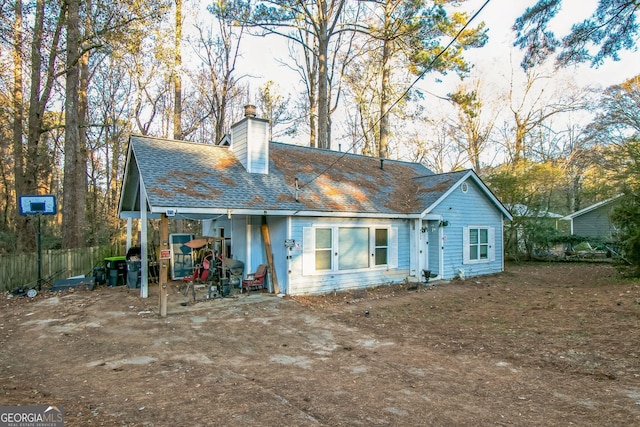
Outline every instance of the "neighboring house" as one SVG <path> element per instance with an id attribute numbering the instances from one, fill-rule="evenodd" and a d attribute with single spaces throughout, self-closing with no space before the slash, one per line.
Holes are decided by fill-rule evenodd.
<path id="1" fill-rule="evenodd" d="M 505 245 L 507 253 L 516 256 L 523 253 L 530 255 L 534 255 L 534 251 L 539 249 L 534 241 L 537 234 L 539 234 L 537 230 L 560 230 L 563 216 L 544 209 L 535 209 L 523 204 L 515 204 L 511 205 L 507 204 L 506 206 L 513 216 L 513 220 L 506 224 L 505 235 Z"/>
<path id="2" fill-rule="evenodd" d="M 563 215 L 557 214 L 547 210 L 541 209 L 533 209 L 523 204 L 515 204 L 511 205 L 506 205 L 506 206 L 514 217 L 519 217 L 526 218 L 534 220 L 543 220 L 547 223 L 555 228 L 557 228 L 558 225 L 556 220 L 563 219 Z"/>
<path id="3" fill-rule="evenodd" d="M 616 228 L 612 223 L 610 217 L 614 209 L 620 201 L 622 193 L 613 197 L 587 207 L 565 217 L 561 218 L 569 222 L 570 234 L 584 237 L 593 238 L 606 241 L 611 241 L 616 232 Z"/>
<path id="4" fill-rule="evenodd" d="M 504 271 L 503 224 L 512 216 L 472 170 L 435 174 L 421 164 L 382 159 L 268 141 L 268 121 L 248 115 L 231 129 L 229 147 L 140 136 L 130 137 L 119 211 L 121 218 L 141 218 L 142 236 L 146 236 L 147 219 L 159 218 L 163 214 L 173 215 L 169 219 L 197 219 L 203 222 L 203 236 L 223 236 L 230 241 L 230 256 L 244 262 L 246 274 L 267 261 L 261 226 L 268 225 L 279 291 L 285 294 L 315 294 L 421 279 L 423 270 L 430 270 L 432 277 L 439 279 L 490 274 Z"/>

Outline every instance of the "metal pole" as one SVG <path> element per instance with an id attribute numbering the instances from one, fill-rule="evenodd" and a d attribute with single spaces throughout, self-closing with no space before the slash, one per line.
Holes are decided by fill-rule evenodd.
<path id="1" fill-rule="evenodd" d="M 42 262 L 41 261 L 41 215 L 37 214 L 38 221 L 37 238 L 37 247 L 38 255 L 37 253 L 38 271 L 37 288 L 39 292 L 41 289 L 42 277 L 41 266 Z"/>

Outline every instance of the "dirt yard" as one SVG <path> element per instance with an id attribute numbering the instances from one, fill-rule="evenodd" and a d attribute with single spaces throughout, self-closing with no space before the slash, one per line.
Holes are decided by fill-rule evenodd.
<path id="1" fill-rule="evenodd" d="M 0 305 L 0 405 L 63 405 L 67 426 L 486 426 L 490 425 L 619 426 L 640 425 L 640 282 L 618 278 L 613 267 L 605 264 L 547 264 L 510 265 L 504 274 L 412 289 L 405 286 L 390 286 L 322 297 L 280 298 L 258 292 L 182 306 L 183 295 L 171 292 L 168 318 L 158 318 L 157 288 L 150 288 L 151 297 L 145 300 L 126 287 L 41 294 L 34 298 L 1 296 Z"/>

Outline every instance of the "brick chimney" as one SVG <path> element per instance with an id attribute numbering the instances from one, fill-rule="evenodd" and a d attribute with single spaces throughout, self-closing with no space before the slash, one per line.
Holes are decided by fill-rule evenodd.
<path id="1" fill-rule="evenodd" d="M 269 123 L 267 119 L 256 118 L 256 107 L 253 105 L 245 105 L 244 109 L 245 115 L 244 119 L 231 126 L 231 149 L 241 163 L 249 173 L 265 174 L 269 174 Z"/>

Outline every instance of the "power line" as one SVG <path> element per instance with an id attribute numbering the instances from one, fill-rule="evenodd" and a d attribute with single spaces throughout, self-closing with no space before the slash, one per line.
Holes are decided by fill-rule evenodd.
<path id="1" fill-rule="evenodd" d="M 410 91 L 424 76 L 427 72 L 431 70 L 436 61 L 451 47 L 471 23 L 481 12 L 485 7 L 489 4 L 490 0 L 486 0 L 482 6 L 470 17 L 464 25 L 451 40 L 430 62 L 419 75 L 407 88 L 371 126 L 367 131 L 368 132 L 372 131 L 375 126 L 404 98 L 407 96 Z M 314 176 L 313 178 L 299 186 L 300 189 L 310 184 L 336 165 L 341 160 L 364 138 L 360 137 L 340 156 L 333 162 L 323 170 Z"/>

